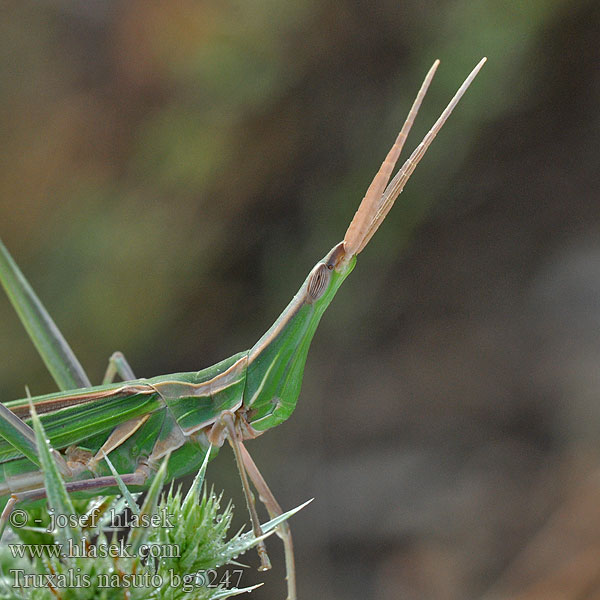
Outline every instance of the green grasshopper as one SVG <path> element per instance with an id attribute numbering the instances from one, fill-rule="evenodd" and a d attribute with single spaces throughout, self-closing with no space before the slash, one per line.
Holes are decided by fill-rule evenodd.
<path id="1" fill-rule="evenodd" d="M 272 518 L 283 512 L 243 444 L 245 440 L 252 439 L 288 419 L 297 404 L 308 349 L 320 319 L 339 288 L 355 266 L 356 258 L 381 224 L 423 155 L 485 62 L 485 57 L 472 71 L 426 136 L 390 182 L 391 176 L 419 108 L 440 61 L 436 61 L 427 74 L 398 137 L 368 189 L 343 239 L 315 265 L 293 299 L 268 331 L 250 348 L 201 371 L 138 379 L 120 352 L 112 356 L 102 385 L 93 387 L 76 357 L 4 246 L 0 243 L 0 280 L 61 392 L 0 404 L 0 497 L 4 507 L 1 519 L 4 524 L 16 503 L 42 499 L 46 495 L 34 433 L 31 427 L 30 402 L 34 405 L 52 445 L 56 462 L 67 482 L 67 490 L 73 494 L 118 493 L 117 480 L 104 458 L 108 455 L 123 482 L 135 491 L 144 489 L 164 456 L 170 455 L 167 478 L 171 480 L 195 471 L 208 454 L 211 459 L 227 439 L 233 449 L 255 534 L 261 533 L 250 480 Z M 277 530 L 284 544 L 289 600 L 296 599 L 295 569 L 291 534 L 286 522 Z M 258 546 L 262 570 L 271 566 L 264 545 Z M 113 382 L 118 374 L 122 383 Z"/>

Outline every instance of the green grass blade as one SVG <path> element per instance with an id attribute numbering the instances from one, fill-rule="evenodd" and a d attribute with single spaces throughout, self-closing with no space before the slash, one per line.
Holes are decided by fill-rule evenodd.
<path id="1" fill-rule="evenodd" d="M 64 515 L 68 517 L 75 514 L 75 511 L 64 482 L 53 457 L 50 445 L 34 406 L 30 400 L 30 407 L 33 427 L 36 437 L 39 457 L 44 475 L 45 487 L 49 505 L 54 511 L 54 515 Z M 67 523 L 67 527 L 60 527 L 56 534 L 59 540 L 66 546 L 71 539 L 75 545 L 80 541 L 79 531 Z"/>
<path id="2" fill-rule="evenodd" d="M 126 486 L 119 474 L 106 454 L 104 454 L 104 458 L 107 463 L 112 474 L 115 478 L 122 495 L 133 514 L 140 515 L 140 510 L 132 495 Z"/>
<path id="3" fill-rule="evenodd" d="M 60 390 L 76 389 L 91 386 L 89 379 L 67 342 L 0 239 L 0 280 L 11 302 L 35 346 Z"/>
<path id="4" fill-rule="evenodd" d="M 235 588 L 228 589 L 217 591 L 212 597 L 211 595 L 211 600 L 223 599 L 228 598 L 250 592 L 264 585 L 263 582 L 255 585 L 241 589 Z"/>
<path id="5" fill-rule="evenodd" d="M 288 519 L 295 514 L 310 504 L 315 498 L 310 499 L 297 507 L 286 512 L 280 515 L 261 525 L 263 533 L 267 534 L 275 529 L 279 524 Z"/>
<path id="6" fill-rule="evenodd" d="M 265 539 L 275 533 L 277 525 L 288 519 L 311 503 L 313 498 L 304 503 L 261 525 L 263 532 L 263 536 L 255 537 L 252 531 L 240 535 L 231 540 L 221 552 L 222 564 L 229 563 L 245 552 L 250 548 L 258 544 L 261 540 Z"/>
<path id="7" fill-rule="evenodd" d="M 143 520 L 146 516 L 151 518 L 156 513 L 160 495 L 167 473 L 167 466 L 170 456 L 170 452 L 164 458 L 152 481 L 138 517 Z M 131 529 L 128 541 L 131 545 L 133 553 L 137 551 L 144 542 L 145 543 L 151 531 L 150 527 L 139 526 Z"/>
<path id="8" fill-rule="evenodd" d="M 35 442 L 27 433 L 30 432 L 29 427 L 18 417 L 5 406 L 0 403 L 0 436 L 10 443 L 15 448 L 21 452 L 35 464 L 39 466 L 40 464 L 37 452 L 37 446 Z"/>
<path id="9" fill-rule="evenodd" d="M 191 506 L 199 501 L 201 497 L 201 492 L 209 459 L 211 454 L 212 446 L 207 450 L 202 464 L 197 474 L 182 503 L 182 509 L 184 512 L 189 510 Z"/>

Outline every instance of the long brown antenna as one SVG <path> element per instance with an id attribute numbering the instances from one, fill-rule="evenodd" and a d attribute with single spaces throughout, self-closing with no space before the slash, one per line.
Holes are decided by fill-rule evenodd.
<path id="1" fill-rule="evenodd" d="M 427 90 L 441 61 L 436 60 L 428 72 L 415 99 L 398 137 L 371 183 L 345 235 L 345 245 L 346 255 L 351 256 L 361 251 L 353 248 L 352 240 L 360 241 L 371 224 L 372 215 L 383 194 L 399 157 Z"/>
<path id="2" fill-rule="evenodd" d="M 347 259 L 362 251 L 384 219 L 433 140 L 444 124 L 480 70 L 487 59 L 483 58 L 472 71 L 456 93 L 446 108 L 432 127 L 386 188 L 375 198 L 364 199 L 346 233 L 344 241 Z M 423 89 L 427 90 L 428 81 L 427 77 L 406 121 L 410 119 L 415 106 L 424 93 Z M 369 188 L 368 195 L 375 181 L 383 170 L 385 164 L 393 153 L 396 143 Z M 360 213 L 360 227 L 354 224 L 358 219 Z M 437 66 L 437 60 L 432 69 Z"/>

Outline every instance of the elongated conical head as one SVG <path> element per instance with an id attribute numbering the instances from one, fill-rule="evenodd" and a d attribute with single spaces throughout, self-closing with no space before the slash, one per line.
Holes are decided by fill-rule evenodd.
<path id="1" fill-rule="evenodd" d="M 426 151 L 486 61 L 484 57 L 469 75 L 433 126 L 388 185 L 389 180 L 419 108 L 439 63 L 435 62 L 428 73 L 422 85 L 399 135 L 367 191 L 344 237 L 344 256 L 341 263 L 347 263 L 354 256 L 360 253 L 383 221 Z"/>

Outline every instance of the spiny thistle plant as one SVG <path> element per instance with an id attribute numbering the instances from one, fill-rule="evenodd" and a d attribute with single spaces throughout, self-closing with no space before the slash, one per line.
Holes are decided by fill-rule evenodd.
<path id="1" fill-rule="evenodd" d="M 273 533 L 276 527 L 305 505 L 290 511 L 264 524 L 262 537 L 240 531 L 228 537 L 233 514 L 231 503 L 221 509 L 222 496 L 207 490 L 204 481 L 209 452 L 186 495 L 172 485 L 167 494 L 161 495 L 167 469 L 168 455 L 155 476 L 140 508 L 137 502 L 138 494 L 131 494 L 115 470 L 121 493 L 119 497 L 100 497 L 89 500 L 73 500 L 67 493 L 64 480 L 55 462 L 52 449 L 33 406 L 32 418 L 47 490 L 48 510 L 39 506 L 13 511 L 10 521 L 14 533 L 11 540 L 0 548 L 0 598 L 8 600 L 109 600 L 113 599 L 212 600 L 227 598 L 251 591 L 262 584 L 240 588 L 242 567 L 235 559 Z M 123 523 L 132 526 L 123 532 Z M 232 568 L 216 571 L 229 564 Z"/>

